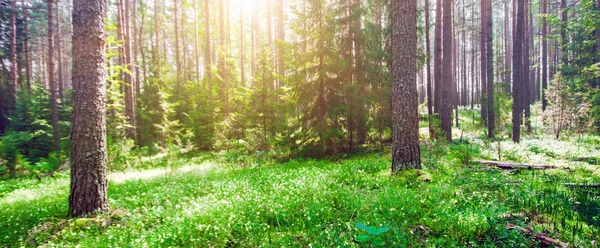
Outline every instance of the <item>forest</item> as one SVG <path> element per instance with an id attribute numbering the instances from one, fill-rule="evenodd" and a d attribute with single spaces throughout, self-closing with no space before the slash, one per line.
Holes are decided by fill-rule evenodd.
<path id="1" fill-rule="evenodd" d="M 600 0 L 0 0 L 0 247 L 600 247 Z"/>

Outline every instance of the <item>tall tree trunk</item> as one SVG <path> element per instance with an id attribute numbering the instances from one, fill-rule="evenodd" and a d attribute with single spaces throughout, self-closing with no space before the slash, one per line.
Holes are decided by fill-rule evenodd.
<path id="1" fill-rule="evenodd" d="M 128 71 L 124 76 L 125 104 L 125 116 L 127 117 L 127 121 L 129 125 L 126 129 L 126 134 L 127 138 L 136 141 L 135 106 L 134 85 L 132 64 L 133 64 L 132 56 L 131 31 L 131 4 L 130 0 L 124 0 L 123 22 L 124 36 L 124 58 L 125 60 L 124 65 Z"/>
<path id="2" fill-rule="evenodd" d="M 475 33 L 476 32 L 472 31 L 471 44 L 471 50 L 472 48 L 471 55 L 471 72 L 470 70 L 471 78 L 471 91 L 470 104 L 471 109 L 474 109 L 474 106 L 476 101 L 475 88 L 476 83 L 477 85 L 476 78 L 476 73 L 477 75 L 476 66 L 476 59 L 477 55 L 476 48 L 476 42 Z M 470 12 L 474 14 L 474 11 Z"/>
<path id="3" fill-rule="evenodd" d="M 72 119 L 73 125 L 71 139 L 71 187 L 69 201 L 69 216 L 73 217 L 86 216 L 97 211 L 104 212 L 108 211 L 107 184 L 107 155 L 105 98 L 106 94 L 105 83 L 105 66 L 106 62 L 105 53 L 105 22 L 107 10 L 107 0 L 73 0 L 73 106 Z"/>
<path id="4" fill-rule="evenodd" d="M 510 13 L 508 5 L 508 0 L 504 2 L 504 37 L 505 53 L 506 51 L 505 58 L 504 75 L 505 93 L 511 93 L 511 85 L 510 80 L 511 82 L 512 64 L 512 49 L 510 36 L 511 34 Z"/>
<path id="5" fill-rule="evenodd" d="M 434 40 L 434 99 L 434 109 L 435 113 L 439 118 L 442 112 L 442 90 L 443 86 L 442 75 L 442 25 L 442 0 L 436 0 L 436 13 L 435 17 Z"/>
<path id="6" fill-rule="evenodd" d="M 159 15 L 158 0 L 154 0 L 154 29 L 155 47 L 156 45 L 155 50 L 153 54 L 154 58 L 153 65 L 153 71 L 154 75 L 158 80 L 160 77 L 160 68 L 159 64 L 160 56 L 160 47 L 159 20 Z"/>
<path id="7" fill-rule="evenodd" d="M 547 23 L 547 19 L 546 15 L 548 14 L 548 0 L 541 0 L 542 8 L 542 16 L 543 14 L 542 21 L 542 56 L 541 67 L 542 79 L 541 77 L 542 83 L 542 110 L 545 111 L 547 107 L 546 91 L 548 87 L 548 47 L 547 28 L 548 30 Z"/>
<path id="8" fill-rule="evenodd" d="M 47 0 L 48 26 L 48 73 L 51 96 L 51 120 L 53 128 L 54 148 L 56 151 L 60 151 L 60 134 L 58 112 L 58 97 L 57 95 L 58 91 L 55 78 L 54 71 L 54 35 L 53 12 L 54 14 L 53 5 L 53 0 Z"/>
<path id="9" fill-rule="evenodd" d="M 223 112 L 228 114 L 228 89 L 226 75 L 225 46 L 225 21 L 224 0 L 218 0 L 219 2 L 219 43 L 218 56 L 219 54 L 218 62 L 220 81 L 222 85 L 225 94 L 222 96 L 224 97 L 223 102 Z"/>
<path id="10" fill-rule="evenodd" d="M 568 43 L 566 30 L 567 26 L 567 21 L 568 13 L 566 5 L 566 0 L 561 0 L 560 10 L 561 14 L 561 25 L 560 32 L 562 48 L 561 47 L 562 56 L 561 63 L 562 61 L 562 66 L 567 66 L 569 62 L 569 59 L 568 52 L 565 47 Z"/>
<path id="11" fill-rule="evenodd" d="M 209 0 L 204 0 L 205 28 L 205 38 L 204 49 L 205 55 L 204 53 L 205 59 L 205 76 L 207 80 L 208 84 L 207 89 L 208 87 L 208 96 L 209 106 L 212 106 L 212 93 L 213 89 L 212 84 L 212 69 L 211 56 L 210 23 L 210 15 Z"/>
<path id="12" fill-rule="evenodd" d="M 17 27 L 16 23 L 17 9 L 17 0 L 12 0 L 12 7 L 10 16 L 11 20 L 11 37 L 10 46 L 11 54 L 10 52 L 11 68 L 11 82 L 10 86 L 11 92 L 10 90 L 11 100 L 11 109 L 16 103 L 17 94 L 18 88 L 18 70 L 17 47 Z"/>
<path id="13" fill-rule="evenodd" d="M 194 11 L 194 46 L 195 68 L 195 79 L 197 84 L 199 85 L 200 83 L 200 70 L 199 39 L 199 32 L 198 17 L 199 19 L 198 12 L 198 0 L 191 0 L 193 1 Z"/>
<path id="14" fill-rule="evenodd" d="M 28 91 L 31 92 L 31 80 L 32 76 L 31 67 L 30 54 L 29 33 L 29 10 L 25 0 L 22 0 L 23 9 L 24 15 L 24 46 L 25 60 L 26 66 L 25 64 L 26 74 L 26 83 Z M 1 129 L 0 132 L 2 131 Z"/>
<path id="15" fill-rule="evenodd" d="M 430 13 L 429 4 L 429 0 L 425 0 L 424 13 L 425 11 L 425 31 L 426 49 L 425 47 L 426 53 L 426 67 L 427 73 L 426 71 L 427 79 L 427 103 L 428 111 L 429 129 L 430 139 L 434 140 L 434 125 L 432 117 L 433 117 L 433 99 L 431 71 L 431 63 L 430 40 L 430 26 L 429 11 Z"/>
<path id="16" fill-rule="evenodd" d="M 524 123 L 526 128 L 526 132 L 531 132 L 531 124 L 530 120 L 531 116 L 531 110 L 530 108 L 532 95 L 531 84 L 533 83 L 530 79 L 530 47 L 531 31 L 531 27 L 529 9 L 529 0 L 525 0 L 525 4 L 524 31 L 525 32 L 524 37 L 523 48 L 522 52 L 523 60 L 523 83 L 524 95 L 522 99 L 522 102 L 524 110 L 525 119 Z"/>
<path id="17" fill-rule="evenodd" d="M 408 169 L 421 169 L 420 158 L 418 116 L 418 103 L 416 85 L 417 61 L 417 0 L 398 0 L 391 3 L 392 17 L 392 76 L 393 136 L 393 145 L 392 172 Z"/>
<path id="18" fill-rule="evenodd" d="M 448 44 L 443 47 L 442 70 L 443 81 L 442 94 L 442 105 L 441 128 L 445 135 L 447 141 L 450 142 L 452 139 L 452 112 L 453 108 L 452 99 L 453 92 L 452 73 L 453 68 L 452 65 L 452 46 Z M 444 0 L 443 9 L 443 40 L 451 42 L 452 40 L 452 1 L 450 0 Z"/>
<path id="19" fill-rule="evenodd" d="M 62 48 L 61 41 L 63 37 L 61 33 L 61 12 L 59 6 L 59 4 L 60 0 L 57 0 L 56 5 L 56 9 L 57 23 L 56 27 L 57 32 L 56 41 L 57 50 L 58 72 L 57 70 L 58 76 L 58 88 L 59 98 L 64 105 L 64 92 L 63 65 Z"/>
<path id="20" fill-rule="evenodd" d="M 467 27 L 466 21 L 465 0 L 462 0 L 462 25 L 463 25 L 461 34 L 462 38 L 461 40 L 462 56 L 462 72 L 461 70 L 462 79 L 460 100 L 461 106 L 466 107 L 467 105 L 467 97 L 468 93 L 467 80 L 468 69 L 467 68 L 467 46 L 466 25 Z"/>
<path id="21" fill-rule="evenodd" d="M 362 22 L 362 11 L 360 13 L 362 1 L 358 0 L 354 0 L 352 11 L 354 18 L 352 32 L 354 44 L 354 79 L 357 86 L 353 88 L 359 89 L 354 91 L 356 97 L 352 104 L 355 106 L 355 113 L 357 140 L 357 144 L 365 144 L 367 141 L 368 132 L 367 123 L 367 109 L 364 103 L 365 95 L 367 86 L 365 85 L 364 66 L 363 49 Z"/>
<path id="22" fill-rule="evenodd" d="M 244 13 L 243 7 L 243 3 L 242 1 L 240 8 L 240 59 L 241 79 L 241 87 L 245 87 L 245 66 L 244 45 L 244 40 L 245 42 L 244 34 L 245 30 L 244 29 L 244 17 L 243 13 Z"/>
<path id="23" fill-rule="evenodd" d="M 487 86 L 487 100 L 488 134 L 488 138 L 493 138 L 495 129 L 494 96 L 494 83 L 493 60 L 493 17 L 492 0 L 485 0 L 486 4 L 486 20 L 487 24 L 485 36 L 486 36 L 486 52 L 487 80 L 486 79 Z"/>
<path id="24" fill-rule="evenodd" d="M 487 79 L 488 81 L 487 72 L 487 52 L 486 39 L 487 29 L 488 25 L 487 18 L 486 0 L 481 0 L 480 19 L 481 23 L 480 30 L 480 39 L 481 57 L 480 55 L 481 63 L 481 98 L 481 119 L 483 124 L 487 125 L 488 117 L 487 110 L 488 112 L 487 95 L 487 85 L 488 87 Z"/>
<path id="25" fill-rule="evenodd" d="M 524 77 L 525 73 L 523 64 L 523 47 L 525 12 L 524 0 L 517 0 L 517 9 L 515 35 L 513 38 L 513 80 L 513 109 L 512 118 L 513 125 L 512 140 L 516 143 L 520 142 L 521 129 L 523 109 L 523 103 Z"/>
<path id="26" fill-rule="evenodd" d="M 454 0 L 451 0 L 452 8 L 451 18 L 452 22 L 452 44 L 452 80 L 451 78 L 452 86 L 452 103 L 455 115 L 454 119 L 456 127 L 459 127 L 458 108 L 458 93 L 459 79 L 457 75 L 458 73 L 457 58 L 458 60 L 457 51 L 456 30 L 454 22 L 455 18 L 455 7 Z"/>
<path id="27" fill-rule="evenodd" d="M 277 0 L 277 38 L 280 43 L 285 41 L 285 21 L 284 4 L 284 0 Z M 278 86 L 281 87 L 284 85 L 282 80 L 286 75 L 285 71 L 284 62 L 284 48 L 283 44 L 277 44 L 277 70 L 279 75 Z"/>
<path id="28" fill-rule="evenodd" d="M 142 34 L 142 29 L 138 29 L 138 24 L 137 20 L 138 16 L 138 5 L 137 0 L 132 0 L 133 10 L 132 14 L 133 32 L 133 55 L 131 60 L 132 62 L 134 76 L 133 81 L 135 91 L 132 93 L 134 105 L 135 131 L 135 144 L 139 146 L 141 143 L 142 138 L 141 121 L 141 116 L 139 112 L 141 108 L 141 103 L 139 99 L 141 92 L 141 82 L 140 67 L 138 61 L 138 55 L 142 49 L 142 46 L 140 45 Z"/>
<path id="29" fill-rule="evenodd" d="M 597 28 L 598 43 L 598 56 L 597 63 L 600 63 L 600 24 Z M 600 0 L 597 0 L 596 5 L 597 3 L 598 13 L 598 17 L 600 20 Z M 598 78 L 596 86 L 596 88 L 600 88 L 600 78 Z"/>
<path id="30" fill-rule="evenodd" d="M 178 6 L 179 0 L 173 0 L 174 8 L 173 6 L 173 11 L 175 38 L 175 52 L 176 74 L 176 95 L 177 93 L 176 99 L 181 100 L 181 92 L 182 94 L 181 87 L 182 80 L 181 63 L 179 41 L 179 26 L 180 24 L 178 20 Z M 176 118 L 181 122 L 183 121 L 182 110 L 180 104 L 176 108 Z"/>
<path id="31" fill-rule="evenodd" d="M 196 80 L 199 87 L 200 85 L 200 76 L 201 78 L 200 71 L 201 66 L 200 62 L 199 33 L 200 29 L 199 24 L 199 12 L 198 1 L 201 1 L 199 0 L 193 0 L 194 2 L 194 21 L 195 31 L 194 35 L 195 43 L 195 50 L 196 70 Z"/>

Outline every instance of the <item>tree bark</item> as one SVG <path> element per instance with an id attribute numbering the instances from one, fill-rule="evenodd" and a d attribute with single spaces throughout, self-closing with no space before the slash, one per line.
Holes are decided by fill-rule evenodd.
<path id="1" fill-rule="evenodd" d="M 205 21 L 204 19 L 205 25 L 205 45 L 204 43 L 205 51 L 205 76 L 208 82 L 208 97 L 209 105 L 213 106 L 212 105 L 212 70 L 211 55 L 210 24 L 210 17 L 209 0 L 204 1 L 205 7 L 204 5 Z"/>
<path id="2" fill-rule="evenodd" d="M 561 24 L 560 32 L 562 48 L 562 64 L 563 66 L 567 66 L 569 62 L 569 58 L 568 53 L 565 48 L 566 44 L 568 43 L 566 30 L 567 26 L 567 18 L 568 16 L 566 4 L 566 0 L 561 0 L 560 10 L 561 14 Z"/>
<path id="3" fill-rule="evenodd" d="M 452 73 L 453 69 L 452 64 L 452 44 L 448 44 L 443 47 L 442 70 L 442 105 L 441 128 L 448 142 L 452 141 L 452 117 L 453 103 L 452 105 L 453 85 L 452 81 L 453 79 Z M 451 0 L 444 0 L 443 9 L 443 41 L 452 41 L 452 2 Z"/>
<path id="4" fill-rule="evenodd" d="M 53 128 L 53 132 L 54 150 L 60 151 L 60 134 L 58 112 L 58 91 L 55 78 L 54 71 L 54 35 L 53 12 L 54 14 L 53 5 L 53 0 L 47 0 L 48 28 L 48 76 L 50 88 L 51 96 L 51 120 Z"/>
<path id="5" fill-rule="evenodd" d="M 522 101 L 524 112 L 525 123 L 526 132 L 531 132 L 531 110 L 530 106 L 532 101 L 531 99 L 532 93 L 531 86 L 533 82 L 530 79 L 530 57 L 531 27 L 529 9 L 529 0 L 526 0 L 525 4 L 524 31 L 525 32 L 524 37 L 522 54 L 523 58 L 523 83 L 524 95 Z"/>
<path id="6" fill-rule="evenodd" d="M 179 41 L 179 26 L 180 24 L 178 20 L 178 0 L 173 0 L 174 7 L 173 11 L 175 39 L 175 52 L 176 74 L 176 83 L 175 87 L 176 91 L 176 99 L 180 99 L 181 90 L 182 76 L 181 67 L 181 63 Z M 181 122 L 183 121 L 182 110 L 180 105 L 177 105 L 175 110 L 176 114 L 176 118 Z"/>
<path id="7" fill-rule="evenodd" d="M 545 111 L 547 107 L 546 91 L 548 87 L 548 52 L 547 23 L 547 19 L 546 15 L 548 14 L 548 0 L 541 0 L 542 14 L 542 48 L 541 46 L 542 52 L 542 59 L 541 64 L 542 76 L 541 81 L 542 79 L 542 87 L 541 91 L 542 97 L 542 110 Z"/>
<path id="8" fill-rule="evenodd" d="M 71 171 L 71 193 L 69 199 L 69 216 L 74 217 L 86 216 L 97 211 L 104 212 L 108 211 L 107 187 L 106 114 L 105 63 L 106 65 L 105 50 L 106 37 L 105 30 L 105 22 L 107 10 L 107 0 L 74 0 L 73 5 L 73 108 L 72 116 L 73 126 L 71 139 L 72 143 L 71 154 L 72 158 Z"/>
<path id="9" fill-rule="evenodd" d="M 480 22 L 481 22 L 480 33 L 480 40 L 481 54 L 480 58 L 481 62 L 481 99 L 481 119 L 483 124 L 487 126 L 488 119 L 488 115 L 487 92 L 487 88 L 488 84 L 487 82 L 488 78 L 487 73 L 488 73 L 487 66 L 488 68 L 487 61 L 487 45 L 486 41 L 488 24 L 487 19 L 487 15 L 488 15 L 486 6 L 487 0 L 481 0 L 481 7 L 480 11 L 481 15 Z"/>
<path id="10" fill-rule="evenodd" d="M 435 135 L 433 119 L 433 99 L 431 71 L 431 63 L 430 40 L 430 35 L 429 2 L 431 0 L 425 0 L 424 13 L 425 11 L 425 31 L 426 49 L 425 47 L 426 53 L 426 67 L 427 73 L 426 71 L 427 83 L 427 103 L 428 111 L 429 127 L 429 131 L 430 139 L 434 139 Z"/>
<path id="11" fill-rule="evenodd" d="M 243 7 L 243 3 L 242 1 L 240 8 L 240 59 L 241 79 L 241 86 L 244 87 L 245 85 L 245 67 L 244 44 L 245 46 L 244 41 L 244 17 L 243 12 L 244 14 Z"/>
<path id="12" fill-rule="evenodd" d="M 511 30 L 510 13 L 508 5 L 508 0 L 504 2 L 504 37 L 505 53 L 506 51 L 505 58 L 504 75 L 505 93 L 511 93 L 511 85 L 510 80 L 511 82 L 512 66 L 512 50 L 511 41 L 510 37 L 512 33 Z"/>
<path id="13" fill-rule="evenodd" d="M 418 104 L 416 84 L 417 62 L 417 0 L 399 0 L 391 2 L 392 18 L 392 87 L 393 117 L 393 145 L 392 172 L 408 169 L 421 169 L 420 160 L 418 114 Z"/>
<path id="14" fill-rule="evenodd" d="M 141 103 L 139 99 L 141 92 L 141 88 L 140 81 L 141 83 L 140 67 L 138 63 L 138 56 L 142 48 L 140 44 L 142 33 L 141 29 L 138 29 L 137 15 L 138 13 L 138 5 L 137 0 L 132 0 L 133 9 L 131 21 L 133 25 L 132 29 L 133 31 L 133 45 L 132 66 L 133 70 L 132 72 L 134 76 L 132 81 L 133 83 L 132 90 L 133 104 L 132 104 L 134 111 L 133 116 L 135 120 L 134 124 L 135 134 L 135 143 L 137 146 L 141 145 L 142 136 L 141 127 L 141 116 L 139 112 L 141 108 Z"/>
<path id="15" fill-rule="evenodd" d="M 487 123 L 488 129 L 488 138 L 494 138 L 495 126 L 494 99 L 494 83 L 493 60 L 493 17 L 492 0 L 486 0 L 486 25 L 487 25 L 485 34 L 486 38 L 486 55 L 487 77 L 486 81 L 487 85 L 487 115 L 488 119 Z"/>
<path id="16" fill-rule="evenodd" d="M 17 0 L 12 0 L 12 7 L 10 16 L 11 20 L 11 37 L 10 46 L 11 54 L 10 52 L 11 68 L 11 82 L 10 87 L 11 105 L 17 104 L 16 103 L 18 88 L 18 69 L 17 46 L 17 27 L 16 23 L 17 9 Z"/>
<path id="17" fill-rule="evenodd" d="M 56 27 L 57 32 L 56 41 L 57 51 L 58 71 L 58 92 L 59 98 L 64 105 L 64 83 L 63 66 L 62 47 L 61 42 L 63 35 L 62 37 L 61 30 L 61 12 L 59 7 L 60 5 L 59 4 L 60 0 L 57 0 L 56 5 L 56 9 L 57 23 Z"/>
<path id="18" fill-rule="evenodd" d="M 219 37 L 218 62 L 220 81 L 222 85 L 224 91 L 223 100 L 223 112 L 228 114 L 228 89 L 226 77 L 227 73 L 226 72 L 225 49 L 225 17 L 224 4 L 224 0 L 219 0 Z"/>
<path id="19" fill-rule="evenodd" d="M 24 46 L 25 60 L 26 66 L 25 64 L 26 74 L 26 83 L 28 91 L 31 92 L 31 80 L 32 76 L 31 71 L 30 50 L 29 37 L 29 10 L 25 0 L 22 0 L 23 9 L 24 15 Z M 2 131 L 1 129 L 0 132 Z"/>
<path id="20" fill-rule="evenodd" d="M 277 38 L 280 43 L 285 41 L 285 21 L 284 4 L 284 0 L 277 0 Z M 277 69 L 279 76 L 278 82 L 278 86 L 280 87 L 284 86 L 282 80 L 286 75 L 285 71 L 284 60 L 284 46 L 281 44 L 277 44 Z"/>
<path id="21" fill-rule="evenodd" d="M 434 112 L 437 116 L 439 118 L 442 112 L 442 90 L 443 86 L 442 77 L 442 24 L 442 0 L 436 0 L 436 13 L 435 17 L 434 40 L 434 103 Z"/>
<path id="22" fill-rule="evenodd" d="M 513 127 L 512 140 L 516 143 L 520 142 L 521 126 L 523 109 L 522 105 L 523 79 L 524 73 L 523 52 L 522 54 L 523 46 L 524 24 L 525 11 L 524 13 L 524 0 L 517 0 L 518 4 L 517 9 L 515 35 L 513 38 L 513 52 L 514 50 L 513 59 L 513 108 L 512 119 Z"/>

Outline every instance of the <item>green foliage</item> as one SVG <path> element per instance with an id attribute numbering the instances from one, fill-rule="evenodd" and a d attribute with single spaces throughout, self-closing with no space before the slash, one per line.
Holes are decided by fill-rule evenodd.
<path id="1" fill-rule="evenodd" d="M 26 90 L 19 91 L 15 108 L 11 111 L 9 117 L 10 123 L 7 128 L 7 133 L 0 140 L 0 159 L 5 161 L 1 167 L 15 177 L 17 171 L 32 173 L 48 172 L 53 169 L 57 168 L 66 153 L 52 153 L 54 149 L 53 144 L 53 129 L 51 124 L 50 93 L 44 88 L 33 85 L 31 93 Z M 68 150 L 70 144 L 67 138 L 70 132 L 70 107 L 59 108 L 59 120 L 63 149 Z M 66 93 L 66 98 L 69 99 L 70 95 Z"/>
<path id="2" fill-rule="evenodd" d="M 389 228 L 385 227 L 378 228 L 375 226 L 367 226 L 364 224 L 359 222 L 355 222 L 356 226 L 361 229 L 365 231 L 367 234 L 363 234 L 356 237 L 356 241 L 360 243 L 368 245 L 372 247 L 381 247 L 385 245 L 385 242 L 381 239 L 380 235 L 389 231 Z"/>
<path id="3" fill-rule="evenodd" d="M 180 246 L 238 246 L 245 247 L 268 246 L 374 246 L 395 247 L 420 246 L 453 247 L 467 245 L 487 247 L 531 247 L 536 242 L 521 232 L 506 230 L 507 223 L 529 226 L 535 230 L 549 230 L 546 235 L 587 248 L 598 234 L 596 199 L 583 191 L 565 188 L 559 183 L 574 181 L 584 173 L 578 170 L 571 172 L 555 171 L 551 173 L 523 171 L 508 174 L 501 171 L 466 167 L 450 167 L 445 170 L 433 170 L 389 177 L 389 154 L 363 155 L 337 161 L 302 159 L 260 168 L 231 169 L 187 157 L 175 151 L 171 154 L 160 158 L 143 156 L 142 160 L 169 163 L 171 170 L 155 169 L 112 174 L 109 191 L 112 209 L 123 210 L 120 214 L 73 221 L 63 221 L 69 189 L 68 177 L 59 176 L 39 182 L 19 179 L 10 184 L 0 181 L 0 218 L 7 220 L 0 223 L 0 242 L 9 246 L 21 246 L 32 240 L 38 245 L 73 246 L 93 246 L 100 243 L 112 246 L 154 245 L 159 247 Z M 451 153 L 440 157 L 439 163 L 453 163 L 461 155 Z M 506 219 L 504 214 L 526 212 L 525 217 Z M 430 173 L 427 183 L 416 179 Z M 577 212 L 573 211 L 573 201 L 578 201 Z"/>

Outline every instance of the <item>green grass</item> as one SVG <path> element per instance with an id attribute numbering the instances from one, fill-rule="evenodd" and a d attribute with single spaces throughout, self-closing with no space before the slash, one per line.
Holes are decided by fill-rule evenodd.
<path id="1" fill-rule="evenodd" d="M 547 137 L 536 134 L 526 136 L 521 144 L 500 140 L 501 154 L 506 160 L 555 163 L 572 170 L 524 171 L 503 171 L 470 163 L 474 158 L 494 159 L 497 143 L 481 140 L 482 132 L 469 131 L 473 124 L 466 124 L 458 131 L 463 131 L 463 142 L 442 146 L 429 142 L 422 146 L 424 170 L 410 171 L 390 176 L 390 152 L 363 154 L 335 160 L 321 159 L 303 159 L 277 164 L 240 168 L 208 155 L 196 156 L 169 156 L 168 163 L 153 169 L 141 167 L 136 171 L 112 172 L 109 187 L 111 213 L 89 219 L 67 220 L 69 181 L 68 175 L 59 175 L 54 178 L 0 181 L 0 246 L 13 247 L 25 246 L 98 247 L 364 247 L 381 245 L 388 247 L 533 247 L 537 243 L 530 237 L 505 227 L 510 223 L 530 228 L 578 247 L 591 247 L 600 234 L 600 202 L 598 190 L 569 188 L 560 184 L 566 182 L 600 182 L 595 166 L 585 162 L 571 161 L 572 156 L 592 154 L 597 151 L 596 136 L 570 137 L 550 144 Z M 477 112 L 465 111 L 460 117 L 465 120 Z M 505 218 L 510 214 L 524 213 L 523 217 Z"/>

